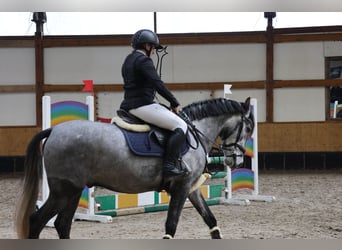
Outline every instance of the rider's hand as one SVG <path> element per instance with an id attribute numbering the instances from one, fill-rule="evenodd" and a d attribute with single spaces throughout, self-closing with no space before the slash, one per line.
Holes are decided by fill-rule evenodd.
<path id="1" fill-rule="evenodd" d="M 179 112 L 181 108 L 182 107 L 179 106 L 172 108 L 172 111 L 175 113 L 179 113 Z"/>

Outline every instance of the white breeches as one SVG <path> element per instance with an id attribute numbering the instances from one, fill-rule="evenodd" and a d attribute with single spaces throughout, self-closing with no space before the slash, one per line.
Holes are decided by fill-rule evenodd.
<path id="1" fill-rule="evenodd" d="M 185 134 L 187 130 L 187 126 L 186 122 L 174 113 L 163 106 L 159 104 L 155 103 L 152 104 L 143 106 L 135 109 L 131 109 L 129 112 L 135 116 L 145 121 L 146 122 L 154 125 L 168 130 L 173 131 L 178 128 L 182 129 Z"/>

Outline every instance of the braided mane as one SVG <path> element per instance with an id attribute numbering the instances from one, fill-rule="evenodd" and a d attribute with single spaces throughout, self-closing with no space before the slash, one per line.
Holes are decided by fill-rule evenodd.
<path id="1" fill-rule="evenodd" d="M 245 107 L 239 102 L 233 100 L 229 100 L 222 98 L 212 99 L 203 101 L 195 102 L 182 108 L 182 112 L 186 113 L 187 116 L 192 120 L 200 120 L 204 118 L 218 116 L 229 113 L 233 115 L 238 114 L 244 114 L 246 111 Z"/>

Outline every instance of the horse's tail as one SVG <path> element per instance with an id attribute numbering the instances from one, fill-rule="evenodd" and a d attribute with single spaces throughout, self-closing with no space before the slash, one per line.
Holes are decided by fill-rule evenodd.
<path id="1" fill-rule="evenodd" d="M 16 224 L 17 234 L 20 239 L 29 237 L 29 225 L 30 217 L 33 213 L 36 207 L 36 202 L 38 197 L 39 189 L 39 181 L 41 177 L 42 169 L 42 156 L 40 144 L 42 139 L 48 138 L 53 128 L 49 128 L 38 133 L 33 137 L 28 146 L 26 152 L 24 167 L 24 176 L 22 188 L 22 193 L 17 205 L 16 212 Z"/>

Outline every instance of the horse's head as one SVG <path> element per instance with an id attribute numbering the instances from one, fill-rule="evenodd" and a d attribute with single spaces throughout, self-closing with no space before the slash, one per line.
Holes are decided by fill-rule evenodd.
<path id="1" fill-rule="evenodd" d="M 225 158 L 225 164 L 232 168 L 240 166 L 243 162 L 244 157 L 246 140 L 252 135 L 254 128 L 254 116 L 252 112 L 250 112 L 250 98 L 247 98 L 245 102 L 241 103 L 242 109 L 240 114 L 235 114 L 230 118 L 226 120 L 222 129 L 219 135 L 222 141 L 221 148 L 224 154 Z"/>
<path id="2" fill-rule="evenodd" d="M 211 147 L 218 135 L 221 139 L 222 143 L 220 146 L 225 156 L 225 164 L 232 168 L 236 167 L 243 163 L 243 158 L 245 151 L 245 146 L 247 138 L 252 135 L 254 128 L 254 116 L 252 112 L 250 112 L 250 98 L 247 98 L 244 103 L 237 102 L 233 100 L 229 100 L 222 98 L 220 98 L 193 103 L 185 107 L 184 107 L 180 115 L 191 125 L 190 128 L 195 131 L 196 136 L 202 139 L 202 145 L 206 143 L 207 149 Z M 196 121 L 197 126 L 201 128 L 201 131 L 191 123 Z"/>

